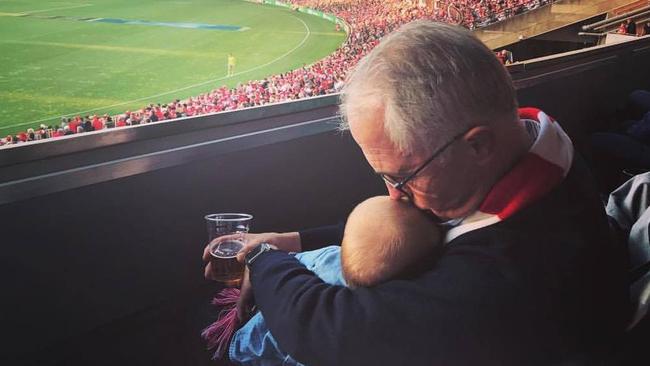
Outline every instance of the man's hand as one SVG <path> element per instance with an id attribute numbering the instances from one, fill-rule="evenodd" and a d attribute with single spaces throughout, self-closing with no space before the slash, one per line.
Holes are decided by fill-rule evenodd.
<path id="1" fill-rule="evenodd" d="M 266 242 L 276 247 L 280 250 L 291 252 L 297 252 L 301 251 L 301 244 L 299 232 L 290 232 L 288 233 L 270 233 L 248 234 L 234 234 L 219 237 L 215 239 L 204 248 L 203 257 L 203 261 L 207 263 L 205 267 L 204 275 L 206 279 L 214 280 L 214 276 L 210 260 L 211 259 L 210 248 L 214 245 L 227 240 L 242 240 L 246 243 L 244 247 L 237 255 L 237 261 L 244 263 L 246 254 L 262 243 Z"/>

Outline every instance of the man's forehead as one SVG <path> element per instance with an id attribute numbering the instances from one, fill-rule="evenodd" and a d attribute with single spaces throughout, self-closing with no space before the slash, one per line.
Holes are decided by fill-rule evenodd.
<path id="1" fill-rule="evenodd" d="M 351 133 L 356 142 L 361 146 L 367 146 L 368 148 L 385 147 L 387 148 L 392 146 L 392 144 L 386 133 L 383 120 L 384 116 L 382 108 L 368 108 L 362 113 L 356 113 L 349 116 L 348 120 Z"/>
<path id="2" fill-rule="evenodd" d="M 398 149 L 386 138 L 376 138 L 378 139 L 356 140 L 362 150 L 368 162 L 375 170 L 378 173 L 397 175 L 408 172 L 413 169 L 416 163 L 419 159 L 412 154 L 405 154 Z"/>
<path id="3" fill-rule="evenodd" d="M 349 124 L 352 135 L 355 141 L 366 154 L 379 155 L 390 155 L 397 158 L 402 157 L 405 159 L 409 159 L 415 154 L 408 154 L 404 153 L 394 145 L 383 127 L 383 123 L 377 123 L 374 121 L 363 121 L 356 123 L 351 121 Z"/>

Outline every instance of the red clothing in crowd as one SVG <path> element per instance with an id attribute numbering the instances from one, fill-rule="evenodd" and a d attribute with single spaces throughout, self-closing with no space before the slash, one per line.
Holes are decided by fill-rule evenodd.
<path id="1" fill-rule="evenodd" d="M 76 120 L 73 120 L 68 124 L 69 128 L 72 133 L 76 133 L 77 131 L 77 127 L 82 123 L 80 122 L 82 121 L 74 119 Z"/>
<path id="2" fill-rule="evenodd" d="M 101 120 L 97 118 L 92 120 L 92 125 L 95 131 L 100 130 L 104 128 L 104 126 Z"/>

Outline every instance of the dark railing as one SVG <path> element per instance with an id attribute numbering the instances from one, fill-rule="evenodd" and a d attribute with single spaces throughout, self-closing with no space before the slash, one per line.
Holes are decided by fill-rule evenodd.
<path id="1" fill-rule="evenodd" d="M 631 11 L 624 14 L 619 15 L 596 22 L 591 24 L 586 24 L 581 28 L 585 31 L 601 31 L 605 30 L 609 28 L 617 27 L 621 21 L 628 19 L 634 20 L 646 17 L 650 14 L 650 6 L 644 6 Z"/>

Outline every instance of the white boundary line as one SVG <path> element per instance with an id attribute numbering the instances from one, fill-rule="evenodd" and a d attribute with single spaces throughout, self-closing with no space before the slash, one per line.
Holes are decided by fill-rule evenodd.
<path id="1" fill-rule="evenodd" d="M 93 6 L 93 4 L 81 4 L 77 5 L 52 8 L 40 10 L 28 11 L 21 12 L 19 13 L 26 14 L 32 14 L 46 12 L 55 10 L 70 9 L 84 7 Z"/>
<path id="2" fill-rule="evenodd" d="M 290 15 L 300 21 L 307 31 L 305 36 L 298 45 L 279 57 L 264 64 L 242 71 L 235 73 L 231 76 L 225 76 L 184 87 L 170 91 L 158 94 L 140 98 L 107 106 L 99 107 L 87 110 L 64 114 L 59 116 L 54 116 L 32 121 L 26 122 L 0 127 L 1 130 L 27 125 L 35 124 L 40 122 L 72 115 L 79 115 L 102 109 L 108 109 L 153 98 L 156 98 L 196 87 L 216 82 L 240 75 L 254 71 L 272 64 L 286 57 L 294 52 L 304 44 L 311 35 L 311 31 L 307 24 L 301 19 L 291 14 Z"/>

